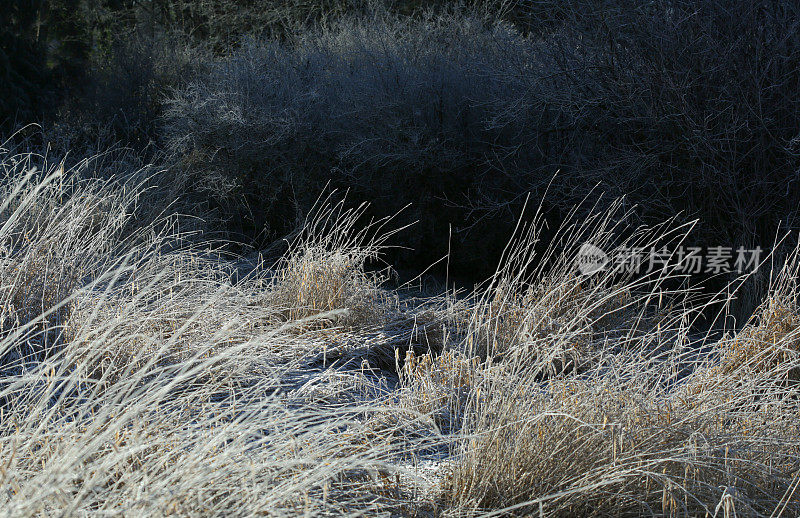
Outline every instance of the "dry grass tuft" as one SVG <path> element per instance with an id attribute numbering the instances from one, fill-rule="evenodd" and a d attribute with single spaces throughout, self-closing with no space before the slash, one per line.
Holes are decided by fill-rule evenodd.
<path id="1" fill-rule="evenodd" d="M 284 258 L 279 262 L 272 289 L 271 304 L 281 309 L 287 321 L 301 321 L 328 313 L 332 316 L 314 319 L 313 325 L 372 326 L 383 322 L 387 304 L 391 304 L 391 296 L 379 289 L 386 279 L 389 271 L 368 272 L 365 268 L 369 262 L 378 260 L 381 247 L 395 231 L 383 231 L 388 219 L 359 226 L 367 206 L 362 205 L 354 209 L 345 209 L 344 201 L 333 202 L 330 197 L 321 200 L 311 214 Z"/>
<path id="2" fill-rule="evenodd" d="M 733 338 L 724 342 L 721 369 L 723 374 L 738 373 L 742 375 L 748 370 L 762 373 L 775 371 L 783 366 L 792 366 L 784 375 L 788 381 L 795 382 L 800 381 L 800 367 L 796 366 L 800 349 L 800 314 L 793 302 L 782 297 L 771 296 L 757 312 L 746 327 Z"/>
<path id="3" fill-rule="evenodd" d="M 486 390 L 476 404 L 475 416 L 462 447 L 447 473 L 443 496 L 458 514 L 477 514 L 481 511 L 503 509 L 521 514 L 540 513 L 544 516 L 633 516 L 648 515 L 681 516 L 713 515 L 716 504 L 730 495 L 739 515 L 769 514 L 794 479 L 798 447 L 796 423 L 739 413 L 737 405 L 743 397 L 719 399 L 720 392 L 703 394 L 703 401 L 689 401 L 682 395 L 671 395 L 652 386 L 649 373 L 627 381 L 599 378 L 557 380 L 543 386 L 523 377 L 502 391 L 496 386 Z"/>
<path id="4" fill-rule="evenodd" d="M 661 286 L 669 276 L 661 272 L 636 278 L 622 271 L 620 265 L 609 264 L 608 268 L 591 276 L 582 275 L 577 269 L 576 254 L 582 244 L 591 242 L 605 250 L 644 248 L 660 241 L 681 239 L 683 230 L 640 229 L 616 247 L 612 241 L 616 225 L 614 217 L 624 217 L 617 208 L 608 213 L 595 215 L 578 224 L 567 219 L 539 256 L 541 222 L 537 216 L 530 226 L 518 229 L 517 236 L 509 245 L 500 267 L 484 289 L 476 295 L 476 301 L 467 312 L 466 347 L 471 353 L 486 359 L 509 361 L 537 371 L 545 377 L 568 371 L 583 370 L 598 362 L 610 340 L 621 347 L 634 336 L 667 325 L 676 317 L 662 301 Z M 684 293 L 676 292 L 667 296 L 674 301 L 680 300 Z M 654 292 L 660 295 L 653 300 Z"/>
<path id="5" fill-rule="evenodd" d="M 69 298 L 79 289 L 89 284 L 106 268 L 110 268 L 125 246 L 132 252 L 141 237 L 130 231 L 124 240 L 123 232 L 130 223 L 136 200 L 136 187 L 126 193 L 122 185 L 111 181 L 82 179 L 78 169 L 65 171 L 63 166 L 43 165 L 43 172 L 32 165 L 32 156 L 1 161 L 6 179 L 0 183 L 3 200 L 0 210 L 0 330 L 4 336 L 15 336 L 13 341 L 0 346 L 0 368 L 20 368 L 27 362 L 36 361 L 59 344 L 61 331 L 69 317 L 71 309 Z"/>

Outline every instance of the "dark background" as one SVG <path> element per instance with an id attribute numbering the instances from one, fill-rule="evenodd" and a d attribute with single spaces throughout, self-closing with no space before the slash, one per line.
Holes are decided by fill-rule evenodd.
<path id="1" fill-rule="evenodd" d="M 601 1 L 440 2 L 160 0 L 7 0 L 0 11 L 0 123 L 9 143 L 42 146 L 75 156 L 116 147 L 169 170 L 178 209 L 203 218 L 207 235 L 262 249 L 294 230 L 322 191 L 337 187 L 355 202 L 370 201 L 372 218 L 401 211 L 397 225 L 418 221 L 412 229 L 397 235 L 387 259 L 402 268 L 421 269 L 452 250 L 449 266 L 452 275 L 478 279 L 492 272 L 527 199 L 535 208 L 541 201 L 549 226 L 556 227 L 576 204 L 584 211 L 605 209 L 612 200 L 625 195 L 632 225 L 699 220 L 687 245 L 771 248 L 776 235 L 796 228 L 800 198 L 800 20 L 797 2 L 737 0 L 725 1 Z M 749 298 L 757 300 L 765 284 L 757 279 L 748 284 Z M 711 289 L 731 279 L 711 281 Z"/>

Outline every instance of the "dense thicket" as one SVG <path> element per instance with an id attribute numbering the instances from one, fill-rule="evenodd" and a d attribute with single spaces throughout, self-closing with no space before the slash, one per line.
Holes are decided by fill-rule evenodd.
<path id="1" fill-rule="evenodd" d="M 5 131 L 16 129 L 23 123 L 48 121 L 63 117 L 65 111 L 78 111 L 84 123 L 88 114 L 94 125 L 107 123 L 109 115 L 134 120 L 114 124 L 115 137 L 125 140 L 142 137 L 136 132 L 147 129 L 148 137 L 154 138 L 152 120 L 142 121 L 141 117 L 155 118 L 159 114 L 152 109 L 165 89 L 180 83 L 161 84 L 149 68 L 152 62 L 169 63 L 163 56 L 166 38 L 173 45 L 171 50 L 179 52 L 187 47 L 201 46 L 221 55 L 226 54 L 241 43 L 246 36 L 286 39 L 309 27 L 346 13 L 364 12 L 371 3 L 367 0 L 280 0 L 268 3 L 253 0 L 7 0 L 0 11 L 0 84 L 4 94 L 0 100 L 0 124 Z M 143 93 L 141 85 L 132 85 L 130 98 L 120 99 L 115 84 L 108 85 L 108 75 L 124 75 L 132 68 L 144 76 L 139 82 L 151 81 L 156 86 Z M 400 0 L 386 3 L 395 11 L 413 13 L 417 1 Z M 105 105 L 98 115 L 93 109 L 97 103 L 98 89 Z M 183 49 L 175 49 L 175 38 L 180 39 Z M 143 106 L 142 95 L 147 96 L 148 107 Z M 113 91 L 104 98 L 106 88 Z"/>
<path id="2" fill-rule="evenodd" d="M 800 83 L 797 7 L 781 2 L 632 2 L 611 4 L 585 1 L 562 3 L 539 23 L 511 23 L 459 9 L 410 19 L 389 14 L 351 19 L 306 33 L 296 42 L 256 41 L 213 63 L 207 72 L 169 99 L 166 138 L 193 171 L 205 168 L 216 186 L 227 185 L 239 206 L 230 215 L 238 223 L 249 218 L 254 231 L 292 221 L 286 210 L 305 206 L 327 182 L 354 189 L 389 213 L 413 202 L 409 217 L 420 220 L 412 246 L 428 260 L 447 249 L 448 225 L 454 224 L 459 265 L 471 270 L 497 252 L 504 239 L 491 240 L 512 225 L 524 192 L 541 198 L 550 184 L 548 203 L 566 210 L 585 197 L 627 195 L 645 221 L 659 221 L 677 214 L 700 219 L 697 235 L 702 244 L 716 246 L 769 246 L 780 222 L 795 223 L 798 195 L 797 131 L 800 115 L 795 94 Z"/>

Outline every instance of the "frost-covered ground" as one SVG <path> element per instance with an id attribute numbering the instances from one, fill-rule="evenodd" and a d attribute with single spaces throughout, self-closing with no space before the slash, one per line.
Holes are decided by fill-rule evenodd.
<path id="1" fill-rule="evenodd" d="M 5 155 L 0 218 L 0 279 L 2 376 L 0 380 L 0 515 L 14 516 L 65 515 L 348 515 L 467 516 L 514 513 L 547 516 L 734 516 L 792 516 L 798 514 L 798 352 L 797 262 L 776 269 L 769 297 L 744 329 L 705 340 L 693 331 L 693 318 L 712 307 L 688 292 L 667 289 L 663 278 L 598 274 L 590 279 L 577 277 L 571 253 L 584 242 L 611 244 L 618 214 L 605 212 L 578 224 L 566 222 L 545 257 L 532 257 L 539 222 L 520 229 L 496 275 L 470 293 L 420 297 L 386 288 L 386 273 L 365 266 L 382 251 L 386 235 L 356 225 L 363 208 L 323 198 L 280 260 L 267 264 L 254 255 L 236 262 L 183 235 L 173 215 L 145 218 L 154 180 L 92 180 L 79 171 L 39 165 L 41 157 Z M 664 230 L 635 232 L 628 245 L 658 243 L 681 236 Z"/>

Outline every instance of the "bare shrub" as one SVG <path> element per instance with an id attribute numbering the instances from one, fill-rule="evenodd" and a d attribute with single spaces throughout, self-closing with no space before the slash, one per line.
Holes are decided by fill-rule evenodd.
<path id="1" fill-rule="evenodd" d="M 208 75 L 177 92 L 168 104 L 165 133 L 170 146 L 183 160 L 202 165 L 200 184 L 228 186 L 218 197 L 220 216 L 232 219 L 234 232 L 283 232 L 298 208 L 307 210 L 327 181 L 351 189 L 352 195 L 380 207 L 383 216 L 414 202 L 403 217 L 420 220 L 417 231 L 405 237 L 411 246 L 422 247 L 443 236 L 437 218 L 450 219 L 459 213 L 447 208 L 443 197 L 458 200 L 485 181 L 493 183 L 493 173 L 482 166 L 500 136 L 484 128 L 498 97 L 510 98 L 515 84 L 499 80 L 513 71 L 508 57 L 518 60 L 529 53 L 526 42 L 508 24 L 490 23 L 478 16 L 464 17 L 449 14 L 408 19 L 381 13 L 340 21 L 327 28 L 304 33 L 295 46 L 271 41 L 246 45 L 229 58 L 215 63 Z"/>
<path id="2" fill-rule="evenodd" d="M 636 215 L 651 225 L 676 216 L 701 219 L 692 239 L 702 244 L 752 247 L 772 240 L 774 227 L 796 219 L 798 106 L 791 101 L 798 79 L 797 9 L 784 3 L 658 1 L 645 4 L 578 0 L 566 2 L 521 2 L 498 12 L 461 7 L 408 17 L 378 11 L 302 32 L 293 42 L 264 41 L 247 44 L 168 100 L 165 139 L 182 160 L 201 165 L 199 185 L 222 186 L 217 209 L 232 233 L 254 236 L 281 235 L 297 210 L 307 208 L 329 180 L 390 213 L 413 201 L 408 217 L 422 222 L 405 240 L 425 262 L 437 259 L 448 249 L 449 227 L 453 225 L 453 268 L 490 273 L 526 191 L 548 196 L 547 205 L 560 218 L 587 195 L 606 191 L 612 200 L 624 194 L 638 206 Z"/>

